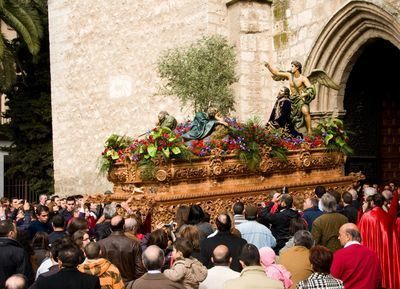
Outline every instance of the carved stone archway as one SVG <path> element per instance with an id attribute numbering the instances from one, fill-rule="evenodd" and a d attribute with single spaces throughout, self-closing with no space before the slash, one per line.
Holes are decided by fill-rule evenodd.
<path id="1" fill-rule="evenodd" d="M 318 97 L 315 102 L 315 110 L 322 112 L 335 112 L 340 115 L 345 113 L 343 106 L 344 95 L 347 81 L 352 68 L 362 50 L 363 46 L 372 39 L 380 38 L 388 41 L 400 49 L 400 17 L 388 7 L 383 8 L 371 3 L 364 1 L 352 1 L 340 9 L 328 22 L 324 27 L 316 40 L 309 56 L 306 62 L 307 69 L 319 68 L 325 70 L 338 83 L 340 83 L 341 89 L 337 91 L 320 86 L 319 88 Z"/>

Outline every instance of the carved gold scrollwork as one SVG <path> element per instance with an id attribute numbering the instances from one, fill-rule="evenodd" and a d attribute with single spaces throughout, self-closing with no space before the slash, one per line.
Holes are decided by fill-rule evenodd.
<path id="1" fill-rule="evenodd" d="M 158 181 L 163 182 L 167 179 L 168 175 L 168 174 L 165 170 L 159 169 L 161 170 L 157 170 L 157 173 L 156 171 L 155 176 Z"/>
<path id="2" fill-rule="evenodd" d="M 127 179 L 128 174 L 126 170 L 127 169 L 115 169 L 111 171 L 108 176 L 108 180 L 112 182 L 118 183 L 125 182 Z"/>
<path id="3" fill-rule="evenodd" d="M 272 169 L 274 164 L 272 160 L 268 158 L 264 158 L 260 163 L 259 167 L 261 172 L 265 173 L 271 170 Z"/>
<path id="4" fill-rule="evenodd" d="M 312 160 L 311 153 L 308 151 L 302 151 L 300 154 L 300 156 L 301 166 L 305 168 L 309 168 L 312 164 Z"/>
<path id="5" fill-rule="evenodd" d="M 210 160 L 209 167 L 210 165 L 211 175 L 217 176 L 219 176 L 222 174 L 223 170 L 223 163 L 221 159 L 222 151 L 221 149 L 213 149 L 211 152 Z"/>

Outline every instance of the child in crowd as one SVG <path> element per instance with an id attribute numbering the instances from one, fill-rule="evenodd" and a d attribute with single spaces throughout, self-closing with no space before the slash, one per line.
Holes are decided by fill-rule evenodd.
<path id="1" fill-rule="evenodd" d="M 173 245 L 172 257 L 174 258 L 175 262 L 171 268 L 163 271 L 167 278 L 173 281 L 180 282 L 188 289 L 198 289 L 200 284 L 207 276 L 207 268 L 200 262 L 196 259 L 191 256 L 192 250 L 190 242 L 188 240 L 181 238 L 177 238 Z"/>

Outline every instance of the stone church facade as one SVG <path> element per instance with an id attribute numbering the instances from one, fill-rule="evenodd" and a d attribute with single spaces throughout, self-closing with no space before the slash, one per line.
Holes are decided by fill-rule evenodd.
<path id="1" fill-rule="evenodd" d="M 97 164 L 105 139 L 112 133 L 136 136 L 153 127 L 158 110 L 167 110 L 181 121 L 192 117 L 189 109 L 180 107 L 176 99 L 163 97 L 157 93 L 160 82 L 157 74 L 156 63 L 159 56 L 168 49 L 187 45 L 207 34 L 223 34 L 236 48 L 238 81 L 234 86 L 237 104 L 234 115 L 243 120 L 256 115 L 267 121 L 281 83 L 274 82 L 263 65 L 266 60 L 281 69 L 289 69 L 291 60 L 298 60 L 303 63 L 305 75 L 316 67 L 325 70 L 342 88 L 337 92 L 319 86 L 317 98 L 311 104 L 313 119 L 333 115 L 346 115 L 344 103 L 346 85 L 354 64 L 365 46 L 376 39 L 383 39 L 400 50 L 400 2 L 396 0 L 372 0 L 360 1 L 338 0 L 275 0 L 271 1 L 217 0 L 109 0 L 105 1 L 49 0 L 49 16 L 51 63 L 54 161 L 55 191 L 60 194 L 85 193 L 100 193 L 112 187 L 105 177 L 98 175 Z"/>

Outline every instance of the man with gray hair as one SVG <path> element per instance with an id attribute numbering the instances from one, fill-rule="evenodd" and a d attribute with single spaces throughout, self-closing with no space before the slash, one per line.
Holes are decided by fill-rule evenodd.
<path id="1" fill-rule="evenodd" d="M 368 248 L 360 244 L 361 240 L 361 236 L 357 226 L 352 223 L 346 223 L 340 227 L 339 234 L 339 239 L 344 248 L 335 252 L 331 268 L 331 275 L 343 281 L 345 288 L 366 289 L 370 289 L 381 288 L 382 276 L 380 262 L 376 253 Z"/>
<path id="2" fill-rule="evenodd" d="M 282 252 L 279 258 L 279 263 L 285 267 L 291 274 L 291 279 L 294 285 L 303 280 L 307 279 L 313 272 L 313 270 L 309 258 L 310 254 L 310 250 L 314 244 L 313 238 L 310 232 L 306 230 L 299 230 L 294 235 L 294 247 L 288 248 Z"/>
<path id="3" fill-rule="evenodd" d="M 5 289 L 26 289 L 27 287 L 27 278 L 22 274 L 14 274 L 7 279 L 5 285 Z"/>
<path id="4" fill-rule="evenodd" d="M 138 223 L 136 219 L 137 218 L 130 217 L 125 219 L 124 229 L 124 233 L 128 238 L 139 241 L 138 237 L 136 236 L 138 228 Z"/>
<path id="5" fill-rule="evenodd" d="M 127 284 L 126 289 L 151 289 L 155 288 L 176 289 L 184 289 L 184 286 L 180 283 L 169 280 L 161 271 L 162 266 L 164 265 L 165 259 L 164 253 L 162 249 L 155 245 L 151 245 L 143 252 L 142 257 L 143 266 L 147 269 L 147 273 L 138 279 Z"/>
<path id="6" fill-rule="evenodd" d="M 341 245 L 338 239 L 338 232 L 340 227 L 344 224 L 348 222 L 348 218 L 341 214 L 336 212 L 337 203 L 334 197 L 330 193 L 326 193 L 320 198 L 321 206 L 323 210 L 324 214 L 317 218 L 313 223 L 311 232 L 314 239 L 316 245 L 321 245 L 326 247 L 334 252 L 341 248 Z"/>
<path id="7" fill-rule="evenodd" d="M 103 214 L 104 222 L 102 223 L 97 223 L 95 227 L 95 232 L 96 238 L 97 240 L 101 240 L 107 237 L 111 234 L 111 227 L 110 223 L 112 218 L 116 215 L 116 207 L 114 203 L 110 203 L 112 204 L 108 204 L 104 207 Z"/>

